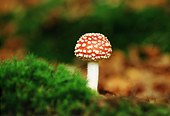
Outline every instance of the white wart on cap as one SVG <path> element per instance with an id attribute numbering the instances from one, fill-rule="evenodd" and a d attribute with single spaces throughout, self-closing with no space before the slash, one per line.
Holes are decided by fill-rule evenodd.
<path id="1" fill-rule="evenodd" d="M 101 59 L 106 59 L 110 57 L 112 52 L 111 44 L 110 43 L 108 39 L 103 34 L 97 33 L 87 33 L 85 34 L 81 37 L 80 38 L 77 42 L 76 47 L 75 45 L 75 50 L 74 52 L 76 56 L 83 60 L 92 61 L 97 61 Z"/>

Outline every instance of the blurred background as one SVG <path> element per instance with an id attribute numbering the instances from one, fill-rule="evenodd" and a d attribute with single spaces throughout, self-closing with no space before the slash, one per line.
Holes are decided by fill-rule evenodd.
<path id="1" fill-rule="evenodd" d="M 110 40 L 113 49 L 113 53 L 110 59 L 100 62 L 100 70 L 99 91 L 104 94 L 106 93 L 123 96 L 130 95 L 134 95 L 140 97 L 147 97 L 158 98 L 163 97 L 170 98 L 170 73 L 170 15 L 170 0 L 11 0 L 0 0 L 0 60 L 8 59 L 14 56 L 21 58 L 27 54 L 31 53 L 55 63 L 66 63 L 77 67 L 82 70 L 82 74 L 86 74 L 86 63 L 75 58 L 74 53 L 74 49 L 76 42 L 79 38 L 82 35 L 89 32 L 98 32 L 104 34 Z"/>

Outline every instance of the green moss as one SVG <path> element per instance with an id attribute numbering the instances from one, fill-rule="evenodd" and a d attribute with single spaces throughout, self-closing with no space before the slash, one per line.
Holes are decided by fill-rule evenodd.
<path id="1" fill-rule="evenodd" d="M 119 116 L 142 116 L 146 115 L 151 116 L 168 116 L 170 113 L 170 107 L 159 105 L 150 104 L 146 103 L 134 102 L 134 100 L 127 98 L 101 99 L 96 94 L 86 87 L 86 81 L 82 78 L 80 74 L 76 72 L 72 73 L 67 70 L 67 66 L 60 64 L 56 69 L 47 62 L 43 60 L 39 60 L 33 56 L 28 56 L 22 60 L 15 59 L 6 61 L 0 63 L 0 86 L 1 90 L 0 105 L 0 110 L 2 115 L 7 115 L 11 116 L 16 115 L 51 115 L 68 116 L 75 115 L 82 116 L 87 116 L 91 115 L 96 116 L 105 116 L 103 115 L 112 116 L 114 115 Z"/>
<path id="2" fill-rule="evenodd" d="M 2 91 L 2 95 L 0 99 L 1 101 L 1 110 L 2 114 L 28 114 L 26 115 L 33 114 L 63 114 L 78 113 L 75 111 L 78 109 L 82 109 L 88 105 L 92 96 L 92 92 L 86 87 L 86 81 L 81 78 L 79 74 L 72 74 L 66 70 L 65 65 L 58 65 L 57 71 L 45 61 L 35 59 L 33 56 L 28 56 L 23 60 L 19 61 L 15 59 L 11 61 L 5 61 L 0 64 L 0 84 Z M 78 112 L 79 114 L 83 112 Z"/>
<path id="3" fill-rule="evenodd" d="M 91 105 L 87 112 L 89 114 L 87 115 L 100 116 L 106 116 L 104 115 L 111 116 L 169 116 L 170 112 L 170 106 L 163 105 L 159 104 L 152 104 L 145 102 L 143 102 L 135 101 L 135 98 L 121 97 L 117 98 L 108 98 L 104 100 L 97 101 L 95 104 Z"/>

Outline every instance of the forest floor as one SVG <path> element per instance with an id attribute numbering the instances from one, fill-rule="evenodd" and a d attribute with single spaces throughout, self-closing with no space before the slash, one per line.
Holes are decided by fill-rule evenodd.
<path id="1" fill-rule="evenodd" d="M 124 52 L 120 50 L 114 50 L 111 57 L 107 60 L 104 60 L 99 62 L 100 68 L 99 86 L 98 87 L 100 93 L 105 95 L 108 96 L 132 96 L 137 98 L 137 99 L 158 103 L 170 103 L 170 84 L 169 86 L 170 80 L 170 54 L 162 53 L 158 47 L 152 45 L 148 45 L 146 46 L 141 47 L 133 46 L 135 47 L 130 47 L 127 53 Z M 18 39 L 13 39 L 9 41 L 8 40 L 5 42 L 0 50 L 0 59 L 3 60 L 12 58 L 14 56 L 18 56 L 16 57 L 23 58 L 26 54 L 26 50 L 25 50 L 23 42 Z M 83 74 L 86 76 L 86 63 L 79 60 L 75 62 L 75 66 L 80 68 L 81 69 Z"/>

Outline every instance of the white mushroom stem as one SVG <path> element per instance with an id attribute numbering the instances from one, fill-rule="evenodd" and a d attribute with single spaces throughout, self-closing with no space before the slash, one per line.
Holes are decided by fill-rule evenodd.
<path id="1" fill-rule="evenodd" d="M 98 80 L 99 70 L 99 66 L 98 62 L 88 62 L 87 66 L 88 64 L 87 69 L 87 78 L 88 84 L 87 82 L 88 86 L 89 87 L 94 90 L 97 91 L 98 85 Z"/>

